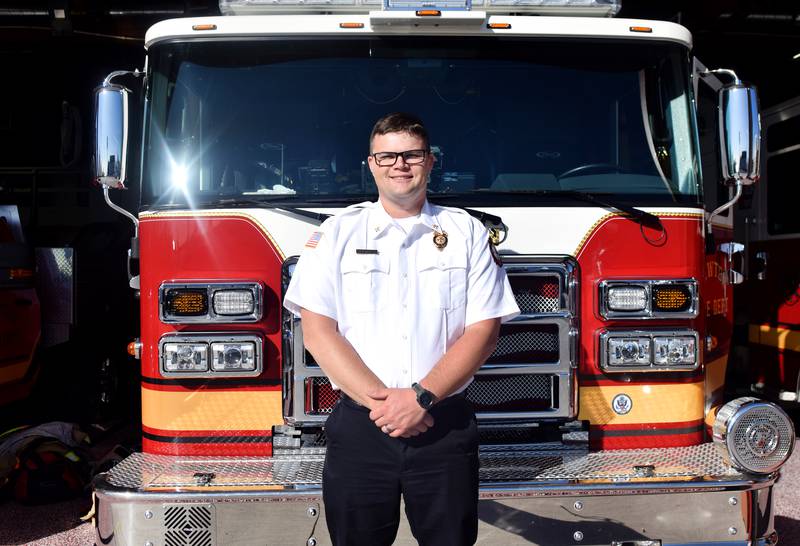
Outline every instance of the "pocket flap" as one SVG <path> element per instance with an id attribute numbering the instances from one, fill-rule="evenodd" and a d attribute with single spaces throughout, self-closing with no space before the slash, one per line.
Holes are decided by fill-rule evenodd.
<path id="1" fill-rule="evenodd" d="M 359 273 L 378 272 L 388 273 L 390 263 L 388 257 L 376 254 L 345 254 L 341 260 L 341 269 L 342 273 Z"/>

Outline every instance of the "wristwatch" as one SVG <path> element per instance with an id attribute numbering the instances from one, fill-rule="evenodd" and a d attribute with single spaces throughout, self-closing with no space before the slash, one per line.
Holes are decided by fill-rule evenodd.
<path id="1" fill-rule="evenodd" d="M 423 409 L 428 410 L 434 405 L 437 400 L 434 394 L 423 387 L 418 383 L 413 383 L 412 388 L 416 394 L 416 398 L 418 403 Z"/>

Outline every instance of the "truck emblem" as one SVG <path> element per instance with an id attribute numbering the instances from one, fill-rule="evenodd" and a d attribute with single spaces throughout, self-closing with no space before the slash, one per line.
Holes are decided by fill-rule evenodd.
<path id="1" fill-rule="evenodd" d="M 623 415 L 627 414 L 631 411 L 632 407 L 632 400 L 628 395 L 624 394 L 617 394 L 612 401 L 612 407 L 613 411 L 619 415 Z"/>

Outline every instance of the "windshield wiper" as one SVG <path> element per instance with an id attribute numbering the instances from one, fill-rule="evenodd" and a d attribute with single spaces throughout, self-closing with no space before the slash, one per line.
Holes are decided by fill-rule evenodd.
<path id="1" fill-rule="evenodd" d="M 214 206 L 218 205 L 233 206 L 251 206 L 261 208 L 269 208 L 295 215 L 307 220 L 311 220 L 314 225 L 320 225 L 332 215 L 323 213 L 319 213 L 302 209 L 282 202 L 285 196 L 280 196 L 282 197 L 274 200 L 268 199 L 238 198 L 228 198 L 214 201 L 204 204 Z"/>
<path id="2" fill-rule="evenodd" d="M 489 190 L 480 193 L 490 195 L 494 194 L 501 195 L 528 195 L 554 197 L 565 197 L 580 201 L 618 210 L 623 213 L 623 216 L 644 226 L 656 229 L 661 229 L 662 225 L 660 220 L 657 216 L 629 205 L 615 202 L 604 197 L 597 196 L 596 194 L 574 190 L 541 190 Z"/>

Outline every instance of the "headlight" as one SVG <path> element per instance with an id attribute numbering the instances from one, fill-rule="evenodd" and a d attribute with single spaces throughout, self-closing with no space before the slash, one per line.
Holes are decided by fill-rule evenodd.
<path id="1" fill-rule="evenodd" d="M 696 337 L 692 336 L 674 336 L 670 337 L 654 337 L 654 345 L 653 364 L 664 366 L 689 365 L 694 365 L 696 362 Z"/>
<path id="2" fill-rule="evenodd" d="M 649 366 L 651 361 L 651 339 L 638 337 L 608 338 L 608 364 L 614 366 Z"/>
<path id="3" fill-rule="evenodd" d="M 204 343 L 188 342 L 168 342 L 162 344 L 162 363 L 164 371 L 176 373 L 200 373 L 208 371 L 208 346 Z"/>
<path id="4" fill-rule="evenodd" d="M 653 371 L 683 371 L 696 369 L 699 364 L 697 347 L 698 333 L 692 330 L 675 330 L 671 331 L 607 331 L 600 334 L 600 362 L 603 369 L 608 372 Z"/>
<path id="5" fill-rule="evenodd" d="M 713 427 L 713 439 L 725 460 L 733 467 L 746 472 L 761 474 L 768 474 L 776 471 L 787 461 L 792 452 L 795 441 L 795 432 L 792 422 L 783 410 L 776 405 L 747 397 L 742 397 L 725 404 L 718 412 Z"/>
<path id="6" fill-rule="evenodd" d="M 163 337 L 159 344 L 159 349 L 162 375 L 169 377 L 243 377 L 259 375 L 263 369 L 262 358 L 262 342 L 260 337 L 249 334 L 221 335 L 199 334 L 190 334 L 186 335 L 168 335 Z"/>
<path id="7" fill-rule="evenodd" d="M 677 279 L 675 280 L 650 280 L 602 281 L 599 286 L 599 309 L 601 316 L 608 319 L 696 318 L 698 311 L 697 282 L 692 279 Z"/>
<path id="8" fill-rule="evenodd" d="M 211 344 L 212 364 L 212 368 L 216 371 L 253 371 L 256 367 L 255 354 L 256 356 L 256 344 L 252 341 L 244 341 L 240 342 L 221 342 Z"/>
<path id="9" fill-rule="evenodd" d="M 159 313 L 161 321 L 165 323 L 209 323 L 256 322 L 262 318 L 261 294 L 262 290 L 260 283 L 250 282 L 235 283 L 163 283 L 159 290 Z"/>

